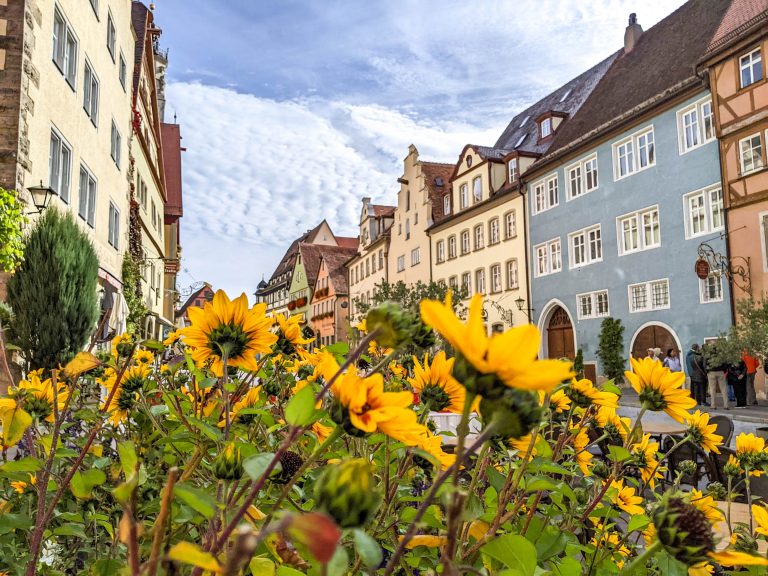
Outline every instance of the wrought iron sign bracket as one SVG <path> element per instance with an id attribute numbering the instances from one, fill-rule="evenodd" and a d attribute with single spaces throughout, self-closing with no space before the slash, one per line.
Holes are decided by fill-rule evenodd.
<path id="1" fill-rule="evenodd" d="M 699 258 L 706 261 L 711 271 L 717 274 L 725 275 L 728 280 L 751 297 L 752 295 L 752 288 L 750 270 L 750 261 L 748 257 L 735 256 L 729 259 L 724 255 L 715 251 L 708 243 L 702 242 L 698 247 L 698 252 Z"/>

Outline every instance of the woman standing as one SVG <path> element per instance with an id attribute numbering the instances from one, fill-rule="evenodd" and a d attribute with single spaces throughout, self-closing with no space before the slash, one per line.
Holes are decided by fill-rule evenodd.
<path id="1" fill-rule="evenodd" d="M 662 364 L 667 367 L 671 372 L 682 372 L 682 367 L 680 358 L 676 350 L 672 348 L 667 350 L 667 355 Z"/>

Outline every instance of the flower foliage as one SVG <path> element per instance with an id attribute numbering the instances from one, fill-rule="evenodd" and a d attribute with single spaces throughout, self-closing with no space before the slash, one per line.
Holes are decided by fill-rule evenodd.
<path id="1" fill-rule="evenodd" d="M 424 301 L 420 318 L 391 304 L 376 309 L 359 329 L 365 336 L 353 351 L 344 342 L 323 348 L 302 334 L 299 318 L 268 315 L 262 306 L 249 307 L 245 294 L 232 300 L 221 291 L 203 308 L 190 310 L 191 325 L 169 336 L 163 344 L 120 335 L 97 356 L 83 351 L 67 365 L 31 372 L 0 400 L 0 431 L 5 449 L 0 456 L 0 571 L 12 574 L 380 574 L 471 573 L 486 574 L 705 574 L 715 569 L 768 564 L 756 551 L 768 537 L 768 512 L 763 504 L 754 503 L 751 524 L 730 523 L 715 495 L 730 500 L 749 489 L 749 478 L 764 471 L 768 458 L 763 441 L 741 434 L 726 470 L 731 480 L 711 491 L 682 488 L 683 470 L 667 469 L 667 455 L 622 404 L 621 390 L 608 381 L 602 385 L 575 376 L 569 362 L 536 358 L 539 335 L 531 326 L 488 337 L 482 327 L 480 298 L 472 299 L 466 323 L 457 317 L 450 302 Z M 689 441 L 714 454 L 723 448 L 705 413 L 689 413 L 690 403 L 673 375 L 659 363 L 638 365 L 627 377 L 645 398 L 642 410 L 668 411 L 688 427 L 671 451 Z"/>

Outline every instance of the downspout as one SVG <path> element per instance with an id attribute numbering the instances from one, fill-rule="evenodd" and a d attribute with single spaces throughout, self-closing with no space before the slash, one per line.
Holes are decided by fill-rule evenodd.
<path id="1" fill-rule="evenodd" d="M 529 267 L 529 251 L 527 210 L 526 201 L 525 186 L 526 184 L 519 175 L 519 181 L 518 190 L 523 201 L 523 236 L 525 260 L 527 306 L 531 309 L 529 312 L 529 323 L 533 324 L 533 319 L 530 315 L 533 312 L 532 301 L 531 281 L 533 276 Z"/>

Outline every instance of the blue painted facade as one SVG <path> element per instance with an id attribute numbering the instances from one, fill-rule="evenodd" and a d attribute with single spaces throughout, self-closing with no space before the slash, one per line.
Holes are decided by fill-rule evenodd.
<path id="1" fill-rule="evenodd" d="M 669 107 L 621 132 L 616 132 L 593 148 L 585 147 L 527 177 L 531 297 L 534 310 L 533 319 L 542 332 L 542 356 L 548 356 L 547 331 L 552 314 L 558 304 L 566 309 L 573 325 L 575 350 L 582 349 L 585 361 L 595 362 L 602 317 L 579 319 L 577 295 L 604 290 L 608 293 L 608 316 L 621 319 L 624 326 L 625 357 L 629 358 L 634 336 L 645 326 L 656 324 L 669 328 L 683 353 L 694 343 L 727 330 L 731 323 L 730 296 L 727 279 L 722 278 L 722 299 L 702 304 L 700 282 L 694 271 L 699 243 L 706 240 L 717 252 L 726 253 L 725 240 L 719 237 L 720 229 L 687 239 L 685 195 L 712 185 L 719 186 L 721 180 L 717 138 L 681 155 L 678 131 L 678 111 L 706 97 L 709 93 L 701 91 L 686 100 Z M 620 240 L 617 217 L 656 205 L 658 209 L 660 225 L 660 247 L 619 255 Z M 614 174 L 614 144 L 652 125 L 655 143 L 655 165 L 617 180 Z M 668 278 L 669 308 L 630 313 L 629 285 Z M 586 265 L 573 267 L 568 234 L 597 224 L 601 226 L 602 260 Z M 567 168 L 578 160 L 595 153 L 597 157 L 599 182 L 597 189 L 567 201 Z M 537 245 L 559 237 L 561 244 L 562 262 L 561 271 L 542 276 L 537 274 Z M 558 206 L 535 214 L 535 186 L 542 178 L 546 179 L 556 173 L 558 180 Z M 602 373 L 598 362 L 597 374 Z"/>

